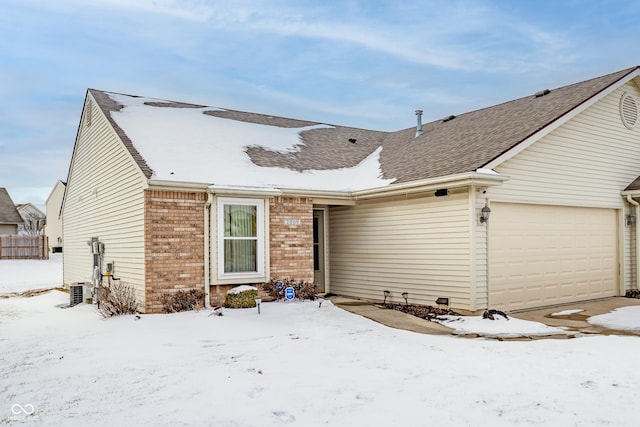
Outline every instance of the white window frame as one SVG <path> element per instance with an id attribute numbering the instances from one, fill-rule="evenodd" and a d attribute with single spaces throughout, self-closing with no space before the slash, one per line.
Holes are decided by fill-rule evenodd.
<path id="1" fill-rule="evenodd" d="M 217 203 L 217 227 L 218 267 L 218 278 L 222 280 L 229 279 L 239 280 L 252 279 L 257 279 L 264 280 L 265 272 L 265 256 L 264 252 L 265 244 L 265 203 L 264 199 L 237 198 L 227 197 L 219 197 Z M 256 263 L 257 271 L 251 272 L 225 273 L 224 244 L 225 239 L 224 226 L 224 209 L 225 205 L 235 205 L 256 206 L 256 236 L 257 240 L 256 249 Z"/>

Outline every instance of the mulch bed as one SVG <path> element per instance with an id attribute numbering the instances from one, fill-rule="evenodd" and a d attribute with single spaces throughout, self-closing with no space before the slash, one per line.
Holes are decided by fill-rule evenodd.
<path id="1" fill-rule="evenodd" d="M 439 307 L 417 305 L 395 304 L 388 303 L 388 304 L 383 305 L 387 308 L 396 310 L 424 319 L 431 321 L 439 316 L 448 315 L 460 315 L 460 313 L 455 312 L 451 310 L 438 308 Z"/>

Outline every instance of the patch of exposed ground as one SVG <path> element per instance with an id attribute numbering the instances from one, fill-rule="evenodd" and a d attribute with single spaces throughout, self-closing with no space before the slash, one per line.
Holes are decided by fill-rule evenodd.
<path id="1" fill-rule="evenodd" d="M 397 304 L 388 303 L 383 305 L 384 307 L 395 310 L 418 317 L 424 319 L 431 321 L 439 316 L 448 315 L 462 315 L 458 313 L 451 310 L 430 306 L 417 305 Z"/>
<path id="2" fill-rule="evenodd" d="M 13 297 L 31 297 L 39 295 L 55 290 L 68 293 L 70 291 L 62 287 L 53 287 L 51 288 L 45 288 L 41 289 L 29 290 L 22 292 L 13 292 L 5 294 L 0 295 L 0 299 L 1 298 L 5 299 Z"/>

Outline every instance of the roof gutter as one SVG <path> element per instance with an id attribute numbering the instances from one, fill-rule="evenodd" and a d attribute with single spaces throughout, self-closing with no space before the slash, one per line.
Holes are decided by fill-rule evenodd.
<path id="1" fill-rule="evenodd" d="M 209 185 L 207 189 L 210 193 L 220 195 L 249 196 L 278 196 L 282 194 L 280 190 L 276 188 L 264 187 L 253 187 L 231 186 Z"/>
<path id="2" fill-rule="evenodd" d="M 156 190 L 161 190 L 165 189 L 171 191 L 181 190 L 194 191 L 206 191 L 211 184 L 209 183 L 204 183 L 181 181 L 164 180 L 156 179 L 147 179 L 147 186 Z"/>
<path id="3" fill-rule="evenodd" d="M 399 195 L 404 195 L 436 190 L 442 188 L 458 188 L 467 187 L 472 185 L 481 186 L 490 186 L 500 184 L 509 179 L 504 175 L 484 173 L 472 172 L 468 173 L 458 174 L 441 177 L 390 185 L 385 187 L 381 187 L 353 192 L 352 197 L 356 200 L 362 200 Z"/>
<path id="4" fill-rule="evenodd" d="M 289 196 L 310 197 L 313 199 L 313 203 L 317 205 L 355 205 L 355 201 L 352 197 L 352 193 L 349 191 L 337 191 L 315 190 L 308 190 L 296 188 L 281 188 L 282 195 Z"/>
<path id="5" fill-rule="evenodd" d="M 193 191 L 198 190 L 218 195 L 253 196 L 301 196 L 312 197 L 317 205 L 326 200 L 327 204 L 335 204 L 354 205 L 356 200 L 362 200 L 399 195 L 403 195 L 424 192 L 442 188 L 460 188 L 472 185 L 481 186 L 487 186 L 498 185 L 510 178 L 496 173 L 478 172 L 466 172 L 468 173 L 457 174 L 389 185 L 375 188 L 353 191 L 335 191 L 294 188 L 287 188 L 228 186 L 200 183 L 160 180 L 148 180 L 149 187 L 156 189 L 183 190 Z"/>

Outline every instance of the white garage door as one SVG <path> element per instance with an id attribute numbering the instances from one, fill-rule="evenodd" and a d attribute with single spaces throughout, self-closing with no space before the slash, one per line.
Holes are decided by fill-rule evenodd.
<path id="1" fill-rule="evenodd" d="M 580 208 L 498 203 L 492 203 L 489 227 L 489 299 L 490 308 L 513 310 L 545 306 L 617 295 L 617 212 L 613 209 Z"/>

